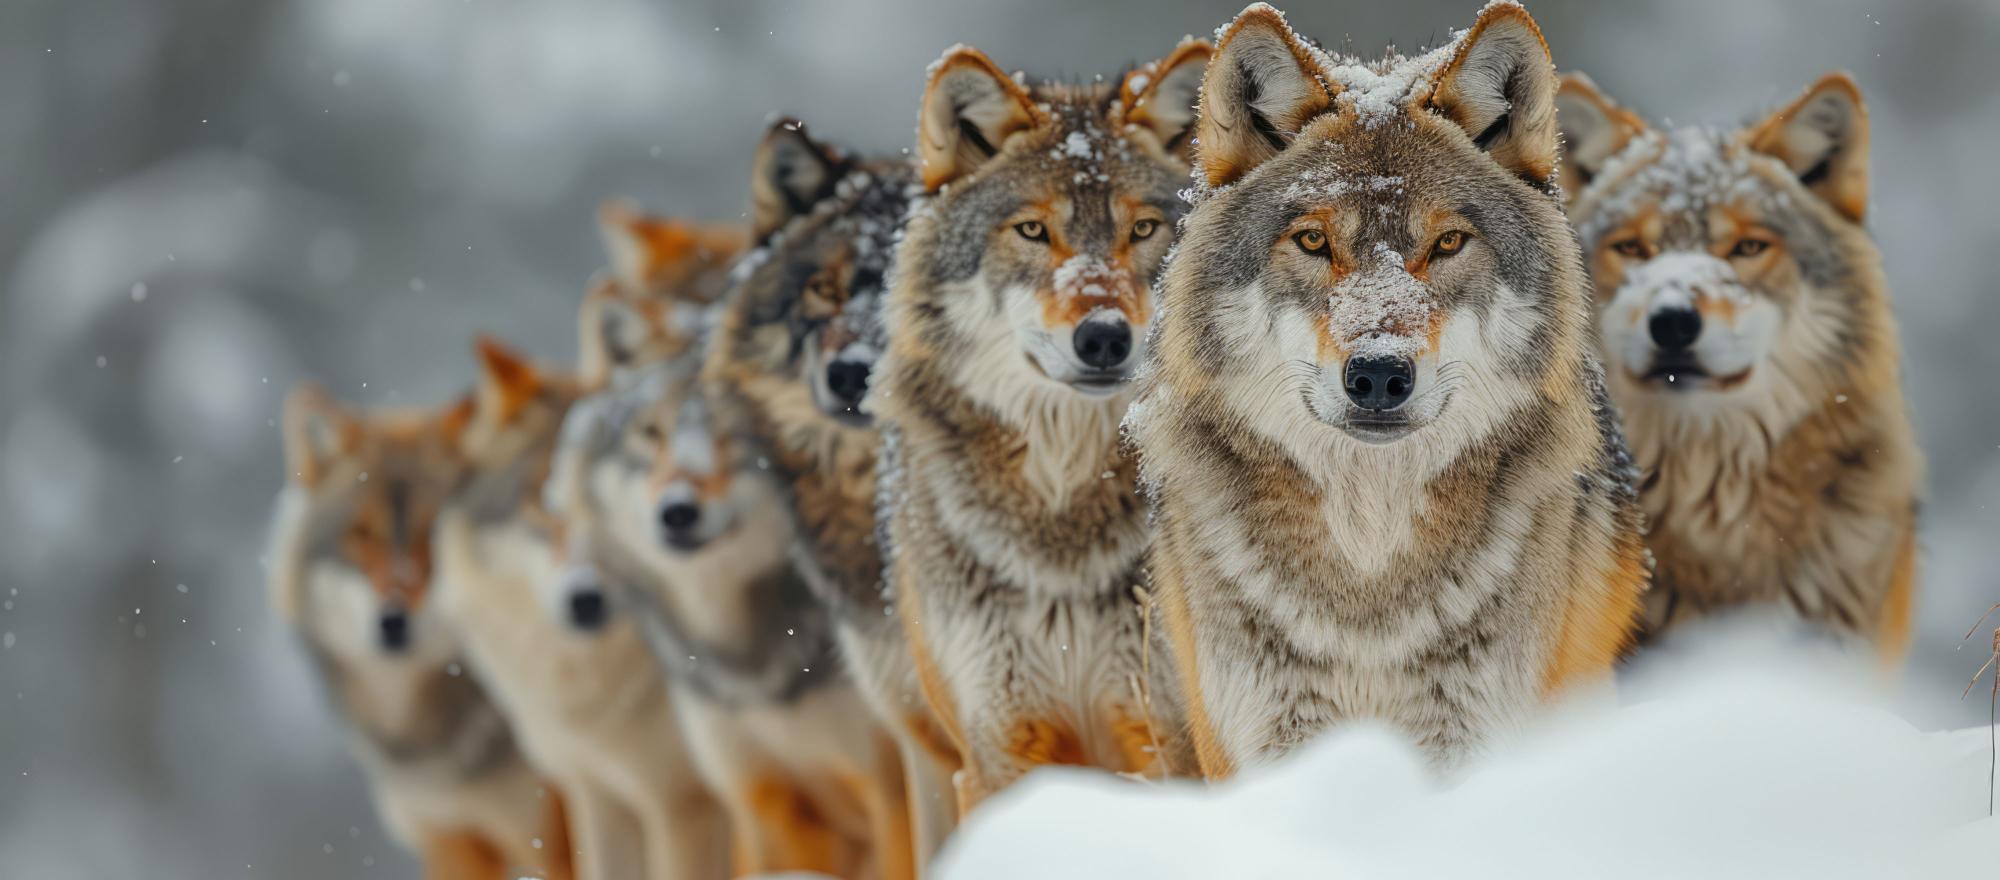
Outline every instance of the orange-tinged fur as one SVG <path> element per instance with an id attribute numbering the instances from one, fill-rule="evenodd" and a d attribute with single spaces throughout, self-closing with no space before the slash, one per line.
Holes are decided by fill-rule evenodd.
<path id="1" fill-rule="evenodd" d="M 1574 686 L 1608 680 L 1618 659 L 1630 648 L 1643 605 L 1642 598 L 1648 579 L 1646 551 L 1637 535 L 1621 540 L 1617 556 L 1608 570 L 1579 579 L 1571 588 L 1556 642 L 1543 675 L 1544 696 L 1554 698 Z"/>
<path id="2" fill-rule="evenodd" d="M 1162 618 L 1168 634 L 1187 716 L 1187 722 L 1202 777 L 1212 781 L 1226 779 L 1234 774 L 1235 768 L 1217 734 L 1202 694 L 1199 653 L 1190 612 L 1179 572 L 1166 556 L 1155 554 L 1154 582 L 1159 596 Z"/>
<path id="3" fill-rule="evenodd" d="M 743 827 L 755 828 L 755 836 L 747 834 L 739 836 L 741 871 L 752 874 L 791 871 L 813 871 L 837 876 L 852 869 L 854 860 L 847 844 L 834 833 L 810 796 L 791 777 L 779 775 L 753 780 L 741 800 L 753 814 L 752 822 Z"/>

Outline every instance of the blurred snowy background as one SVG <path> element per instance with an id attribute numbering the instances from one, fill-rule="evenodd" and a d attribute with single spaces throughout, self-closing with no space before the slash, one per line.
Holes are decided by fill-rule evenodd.
<path id="1" fill-rule="evenodd" d="M 749 151 L 769 113 L 797 113 L 825 136 L 880 151 L 909 141 L 925 65 L 955 41 L 975 43 L 1008 67 L 1088 77 L 1161 55 L 1185 33 L 1204 34 L 1241 8 L 1237 0 L 1043 0 L 958 5 L 908 0 L 6 0 L 0 14 L 0 877 L 412 877 L 413 863 L 386 840 L 293 645 L 267 614 L 259 558 L 280 468 L 275 420 L 284 389 L 310 375 L 368 404 L 438 402 L 471 380 L 470 334 L 489 330 L 554 360 L 572 356 L 574 303 L 601 258 L 592 218 L 600 198 L 631 195 L 654 209 L 721 219 L 743 212 Z M 1848 68 L 1863 84 L 1876 128 L 1872 224 L 1887 256 L 1907 349 L 1907 383 L 1932 470 L 1916 648 L 1903 683 L 1927 728 L 1983 721 L 1985 705 L 1951 701 L 1982 657 L 1958 639 L 2000 591 L 2000 345 L 2000 301 L 1983 260 L 2000 241 L 1991 151 L 2000 140 L 2000 93 L 1990 88 L 1989 50 L 2000 43 L 2000 5 L 1984 0 L 1627 3 L 1529 1 L 1563 68 L 1580 68 L 1647 117 L 1732 122 L 1773 106 L 1829 68 Z M 1301 31 L 1355 49 L 1421 45 L 1471 21 L 1479 0 L 1284 4 Z"/>

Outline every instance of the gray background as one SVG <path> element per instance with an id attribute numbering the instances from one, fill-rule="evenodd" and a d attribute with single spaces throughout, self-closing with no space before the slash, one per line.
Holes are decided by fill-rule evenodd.
<path id="1" fill-rule="evenodd" d="M 267 613 L 259 559 L 280 470 L 275 419 L 284 388 L 310 375 L 367 404 L 437 402 L 471 380 L 470 333 L 493 331 L 553 360 L 572 356 L 574 301 L 602 256 L 591 217 L 601 197 L 629 194 L 656 209 L 720 219 L 742 213 L 748 153 L 770 112 L 798 113 L 823 135 L 880 151 L 909 142 L 925 65 L 955 41 L 976 43 L 1006 67 L 1085 77 L 1162 55 L 1185 33 L 1205 34 L 1240 8 L 1233 0 L 732 2 L 430 0 L 9 0 L 0 5 L 0 603 L 0 875 L 11 877 L 411 877 L 414 866 L 386 840 L 292 646 Z M 1981 659 L 1957 639 L 2000 590 L 2000 407 L 1994 396 L 2000 300 L 1987 278 L 2000 233 L 1992 171 L 2000 112 L 1986 53 L 2000 43 L 2000 8 L 1993 2 L 1543 2 L 1530 2 L 1563 68 L 1580 68 L 1648 118 L 1731 123 L 1771 107 L 1829 68 L 1856 73 L 1875 122 L 1873 225 L 1884 247 L 1907 348 L 1906 384 L 1932 468 L 1923 587 L 1907 691 L 1952 697 Z M 1420 46 L 1471 22 L 1479 2 L 1356 3 L 1292 3 L 1293 23 L 1336 47 Z M 1986 707 L 1946 702 L 1915 719 L 1923 725 L 1972 724 Z"/>

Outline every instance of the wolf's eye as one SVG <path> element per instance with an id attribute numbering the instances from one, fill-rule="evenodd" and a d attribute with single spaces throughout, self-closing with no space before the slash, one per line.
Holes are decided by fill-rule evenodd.
<path id="1" fill-rule="evenodd" d="M 1293 241 L 1304 252 L 1310 255 L 1325 257 L 1329 252 L 1328 242 L 1324 233 L 1313 229 L 1309 229 L 1300 232 L 1293 236 Z"/>
<path id="2" fill-rule="evenodd" d="M 1644 245 L 1640 240 L 1633 238 L 1620 240 L 1610 244 L 1610 248 L 1620 256 L 1633 259 L 1640 259 L 1644 257 Z"/>
<path id="3" fill-rule="evenodd" d="M 641 433 L 643 438 L 647 441 L 653 443 L 659 443 L 663 438 L 663 433 L 657 424 L 648 423 L 642 426 Z"/>
<path id="4" fill-rule="evenodd" d="M 1047 228 L 1043 223 L 1036 221 L 1027 221 L 1017 224 L 1013 227 L 1016 232 L 1024 238 L 1031 241 L 1044 242 L 1049 241 Z"/>
<path id="5" fill-rule="evenodd" d="M 1760 239 L 1750 238 L 1736 240 L 1729 253 L 1730 258 L 1743 258 L 1754 257 L 1765 252 L 1769 246 L 1769 242 Z"/>
<path id="6" fill-rule="evenodd" d="M 1467 233 L 1453 229 L 1441 235 L 1434 245 L 1433 252 L 1435 256 L 1448 256 L 1458 253 L 1463 247 L 1468 239 Z"/>
<path id="7" fill-rule="evenodd" d="M 1132 228 L 1131 241 L 1136 242 L 1150 238 L 1157 230 L 1160 221 L 1148 218 L 1137 221 Z"/>

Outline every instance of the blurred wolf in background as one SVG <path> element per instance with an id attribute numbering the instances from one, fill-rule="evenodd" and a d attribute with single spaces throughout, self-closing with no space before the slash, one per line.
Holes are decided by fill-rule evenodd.
<path id="1" fill-rule="evenodd" d="M 883 516 L 891 552 L 889 580 L 924 692 L 964 760 L 960 801 L 967 809 L 1040 764 L 1078 764 L 1152 775 L 1193 771 L 1167 664 L 1151 662 L 1139 568 L 1148 537 L 1145 508 L 1136 493 L 1136 464 L 1122 452 L 1119 428 L 1153 311 L 1151 285 L 1175 236 L 1196 92 L 1210 46 L 1189 40 L 1164 59 L 1105 82 L 1023 84 L 974 48 L 956 47 L 933 65 L 920 113 L 918 156 L 926 197 L 913 212 L 896 263 L 887 316 L 890 342 L 869 405 L 885 427 Z"/>
<path id="2" fill-rule="evenodd" d="M 882 557 L 876 536 L 877 462 L 881 440 L 863 406 L 876 360 L 886 344 L 881 309 L 893 254 L 917 181 L 910 161 L 859 159 L 812 138 L 802 123 L 787 118 L 771 126 L 757 151 L 752 174 L 753 236 L 758 246 L 744 260 L 711 340 L 705 373 L 718 387 L 715 411 L 719 429 L 745 437 L 785 483 L 801 546 L 794 559 L 802 575 L 830 612 L 843 662 L 903 753 L 919 865 L 928 861 L 955 822 L 956 805 L 949 783 L 959 758 L 921 693 L 904 637 L 882 587 Z"/>
<path id="3" fill-rule="evenodd" d="M 1576 74 L 1565 79 L 1560 105 L 1566 144 L 1565 189 L 1595 287 L 1610 385 L 1643 477 L 1640 494 L 1651 523 L 1647 541 L 1657 562 L 1646 618 L 1649 636 L 1720 610 L 1757 605 L 1784 607 L 1833 631 L 1872 642 L 1886 660 L 1901 659 L 1910 629 L 1922 463 L 1900 386 L 1898 335 L 1879 253 L 1863 225 L 1868 199 L 1869 123 L 1859 90 L 1846 74 L 1828 74 L 1770 117 L 1735 131 L 1691 127 L 1655 132 Z"/>
<path id="4" fill-rule="evenodd" d="M 594 279 L 586 293 L 578 324 L 580 378 L 588 388 L 601 388 L 615 371 L 680 356 L 692 350 L 702 337 L 709 309 L 726 291 L 730 271 L 747 243 L 743 228 L 734 224 L 706 223 L 643 214 L 628 202 L 612 199 L 599 208 L 599 225 L 611 258 L 610 272 Z"/>
<path id="5" fill-rule="evenodd" d="M 728 874 L 727 827 L 718 806 L 699 779 L 677 726 L 667 681 L 629 615 L 614 612 L 610 596 L 584 560 L 573 560 L 567 512 L 546 504 L 543 492 L 563 418 L 581 391 L 574 378 L 539 368 L 490 339 L 477 344 L 482 368 L 471 417 L 457 443 L 469 473 L 447 502 L 437 527 L 441 607 L 462 634 L 468 659 L 511 720 L 525 753 L 565 795 L 580 880 L 639 878 L 707 880 Z"/>
<path id="6" fill-rule="evenodd" d="M 1158 528 L 1150 567 L 1180 672 L 1203 772 L 1214 778 L 1274 759 L 1337 722 L 1373 718 L 1414 739 L 1441 769 L 1455 766 L 1532 715 L 1546 698 L 1580 682 L 1607 680 L 1634 627 L 1647 577 L 1636 496 L 1592 340 L 1589 290 L 1555 190 L 1557 81 L 1539 28 L 1517 4 L 1491 3 L 1455 41 L 1424 55 L 1373 62 L 1335 57 L 1295 36 L 1276 9 L 1256 4 L 1229 25 L 1202 84 L 1197 203 L 1165 280 L 1153 359 L 1128 427 L 1139 449 Z"/>
<path id="7" fill-rule="evenodd" d="M 796 540 L 782 487 L 738 437 L 719 430 L 693 359 L 687 357 L 626 374 L 572 417 L 559 457 L 554 486 L 573 499 L 564 502 L 599 575 L 622 589 L 675 688 L 678 716 L 698 769 L 730 817 L 739 872 L 806 870 L 845 876 L 909 877 L 914 872 L 899 754 L 843 671 L 833 645 L 827 609 L 810 593 L 788 556 Z"/>
<path id="8" fill-rule="evenodd" d="M 393 835 L 419 853 L 428 877 L 500 880 L 528 870 L 549 878 L 570 877 L 567 837 L 560 798 L 547 790 L 519 750 L 509 725 L 477 681 L 458 667 L 459 644 L 432 604 L 432 533 L 439 510 L 467 472 L 456 446 L 473 412 L 470 399 L 438 411 L 373 413 L 351 412 L 314 385 L 295 388 L 286 403 L 283 425 L 289 481 L 280 498 L 270 567 L 273 602 L 281 618 L 296 630 L 350 732 L 355 754 L 370 778 L 379 811 Z"/>

